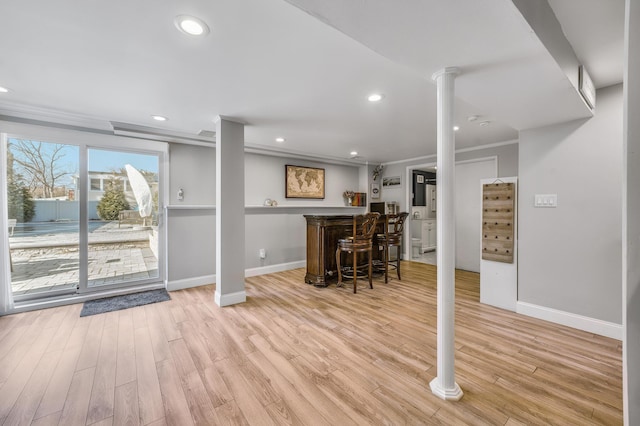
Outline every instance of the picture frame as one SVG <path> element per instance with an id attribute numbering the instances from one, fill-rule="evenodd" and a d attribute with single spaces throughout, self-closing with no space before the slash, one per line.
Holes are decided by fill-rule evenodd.
<path id="1" fill-rule="evenodd" d="M 371 199 L 379 199 L 380 197 L 380 184 L 378 183 L 371 183 L 370 188 L 371 195 Z"/>
<path id="2" fill-rule="evenodd" d="M 396 176 L 382 177 L 382 184 L 383 188 L 397 188 L 401 187 L 402 183 L 401 176 L 400 175 Z"/>
<path id="3" fill-rule="evenodd" d="M 285 198 L 325 199 L 325 169 L 292 165 L 285 165 Z"/>

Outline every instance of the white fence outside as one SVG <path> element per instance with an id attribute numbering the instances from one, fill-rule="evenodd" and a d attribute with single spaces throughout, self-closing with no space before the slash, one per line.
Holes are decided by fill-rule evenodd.
<path id="1" fill-rule="evenodd" d="M 35 222 L 42 222 L 66 220 L 75 221 L 79 221 L 79 201 L 57 200 L 34 200 L 35 208 L 35 215 L 32 221 Z M 89 220 L 99 220 L 99 216 L 97 210 L 98 201 L 89 201 L 88 208 L 88 214 Z"/>

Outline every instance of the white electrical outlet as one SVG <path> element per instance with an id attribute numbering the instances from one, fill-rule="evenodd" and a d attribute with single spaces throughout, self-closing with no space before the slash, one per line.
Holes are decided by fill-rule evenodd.
<path id="1" fill-rule="evenodd" d="M 265 259 L 266 257 L 266 250 L 264 249 L 259 249 L 259 258 L 261 259 Z"/>

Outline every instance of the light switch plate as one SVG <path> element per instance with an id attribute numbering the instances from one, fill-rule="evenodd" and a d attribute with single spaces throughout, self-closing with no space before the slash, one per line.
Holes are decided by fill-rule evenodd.
<path id="1" fill-rule="evenodd" d="M 534 207 L 547 208 L 557 208 L 557 194 L 536 194 L 534 197 Z"/>

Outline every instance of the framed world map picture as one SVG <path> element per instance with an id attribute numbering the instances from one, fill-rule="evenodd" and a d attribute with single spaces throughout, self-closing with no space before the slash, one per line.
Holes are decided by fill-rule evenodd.
<path id="1" fill-rule="evenodd" d="M 285 186 L 286 198 L 325 199 L 325 169 L 289 165 L 285 165 Z"/>

